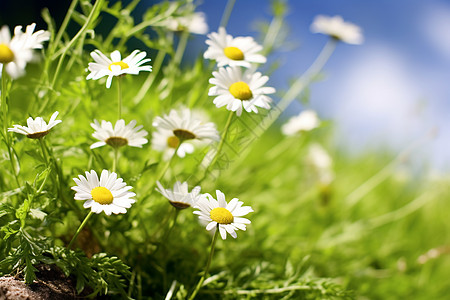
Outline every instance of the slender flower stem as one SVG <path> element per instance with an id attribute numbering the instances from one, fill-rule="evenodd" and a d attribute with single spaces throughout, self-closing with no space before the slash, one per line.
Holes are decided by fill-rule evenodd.
<path id="1" fill-rule="evenodd" d="M 219 231 L 218 227 L 217 227 L 211 243 L 210 252 L 207 263 L 205 267 L 205 270 L 202 276 L 195 289 L 191 295 L 189 299 L 189 300 L 193 300 L 196 296 L 198 292 L 202 286 L 210 267 L 211 262 L 214 251 L 215 245 Z"/>
<path id="2" fill-rule="evenodd" d="M 226 7 L 223 14 L 222 15 L 221 21 L 220 23 L 220 27 L 226 27 L 227 25 L 236 0 L 228 0 Z"/>
<path id="3" fill-rule="evenodd" d="M 18 188 L 22 187 L 21 186 L 19 181 L 18 176 L 14 162 L 15 158 L 13 155 L 12 143 L 9 138 L 7 130 L 8 123 L 8 107 L 7 94 L 9 93 L 8 88 L 8 79 L 9 77 L 6 71 L 5 65 L 2 68 L 1 91 L 1 107 L 2 111 L 3 131 L 2 135 L 4 139 L 5 144 L 7 148 L 12 171 Z"/>
<path id="4" fill-rule="evenodd" d="M 59 59 L 54 75 L 53 79 L 51 83 L 50 90 L 54 88 L 56 81 L 59 76 L 59 73 L 61 69 L 63 62 L 68 51 L 73 48 L 73 46 L 78 39 L 84 34 L 94 19 L 94 16 L 98 13 L 98 9 L 102 7 L 105 0 L 97 0 L 93 6 L 91 11 L 82 27 L 62 51 L 62 53 Z"/>
<path id="5" fill-rule="evenodd" d="M 67 250 L 70 250 L 72 245 L 76 239 L 79 234 L 86 224 L 89 218 L 92 216 L 93 212 L 94 211 L 90 211 L 88 215 L 85 218 L 77 230 L 75 234 L 67 247 Z"/>
<path id="6" fill-rule="evenodd" d="M 121 119 L 122 105 L 122 89 L 121 85 L 122 81 L 122 76 L 119 76 L 117 81 L 118 93 L 118 119 Z"/>
<path id="7" fill-rule="evenodd" d="M 49 163 L 47 154 L 45 145 L 44 144 L 43 138 L 40 138 L 38 139 L 40 144 L 44 160 L 45 160 L 46 165 L 50 164 Z"/>
<path id="8" fill-rule="evenodd" d="M 218 159 L 222 150 L 229 129 L 235 112 L 234 111 L 230 111 L 224 129 L 222 133 L 221 139 L 217 148 L 217 150 L 213 158 L 206 168 L 203 176 L 199 182 L 196 184 L 198 184 L 205 179 L 208 174 L 210 169 L 214 166 Z"/>
<path id="9" fill-rule="evenodd" d="M 116 172 L 118 163 L 118 158 L 119 154 L 118 152 L 118 148 L 115 147 L 113 148 L 114 154 L 112 169 L 112 172 Z"/>

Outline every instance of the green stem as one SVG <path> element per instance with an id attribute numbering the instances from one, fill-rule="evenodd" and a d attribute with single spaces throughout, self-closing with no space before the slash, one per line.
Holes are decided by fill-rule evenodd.
<path id="1" fill-rule="evenodd" d="M 46 166 L 48 166 L 49 160 L 48 162 L 48 157 L 46 152 L 46 148 L 44 144 L 43 138 L 40 138 L 38 139 L 40 144 L 44 160 L 45 160 Z"/>
<path id="2" fill-rule="evenodd" d="M 133 100 L 134 104 L 138 104 L 143 99 L 146 94 L 150 89 L 159 72 L 160 69 L 163 61 L 167 53 L 166 51 L 160 50 L 162 51 L 158 51 L 152 70 L 152 71 L 148 76 L 144 83 L 142 85 L 139 91 Z"/>
<path id="3" fill-rule="evenodd" d="M 122 87 L 121 89 L 122 76 L 119 76 L 117 81 L 118 93 L 118 120 L 121 119 L 122 107 Z"/>
<path id="4" fill-rule="evenodd" d="M 89 218 L 92 216 L 93 212 L 94 211 L 90 211 L 88 215 L 85 218 L 77 230 L 75 234 L 67 247 L 67 250 L 70 250 L 72 245 L 83 228 L 86 224 Z"/>
<path id="5" fill-rule="evenodd" d="M 75 11 L 75 7 L 77 6 L 79 0 L 73 0 L 68 10 L 55 38 L 52 42 L 52 45 L 49 50 L 49 57 L 51 57 L 55 52 L 56 48 L 62 37 L 65 32 L 66 29 L 74 11 Z M 47 60 L 50 62 L 51 60 L 52 59 Z"/>
<path id="6" fill-rule="evenodd" d="M 59 76 L 60 71 L 65 57 L 66 56 L 68 51 L 73 48 L 73 46 L 78 39 L 84 34 L 93 20 L 100 6 L 101 8 L 105 0 L 97 0 L 94 5 L 86 21 L 82 27 L 62 51 L 62 53 L 58 62 L 54 75 L 50 88 L 52 91 L 54 87 L 56 82 L 56 81 Z"/>
<path id="7" fill-rule="evenodd" d="M 112 168 L 112 172 L 116 172 L 118 161 L 118 149 L 114 147 L 113 150 L 114 148 L 114 155 Z"/>
<path id="8" fill-rule="evenodd" d="M 228 0 L 227 4 L 221 19 L 220 26 L 225 28 L 227 25 L 236 0 Z"/>
<path id="9" fill-rule="evenodd" d="M 233 118 L 235 112 L 234 111 L 230 111 L 224 129 L 222 133 L 221 139 L 218 146 L 217 150 L 213 158 L 206 168 L 204 174 L 202 178 L 197 184 L 204 180 L 208 174 L 209 170 L 214 166 L 218 159 L 224 145 L 225 140 Z"/>
<path id="10" fill-rule="evenodd" d="M 210 267 L 211 262 L 214 251 L 215 245 L 219 231 L 218 227 L 217 227 L 211 243 L 210 252 L 207 263 L 205 267 L 205 270 L 202 276 L 195 289 L 189 298 L 189 300 L 193 300 L 196 296 L 198 292 L 202 286 Z"/>
<path id="11" fill-rule="evenodd" d="M 9 142 L 7 132 L 7 123 L 8 125 L 7 116 L 7 109 L 8 111 L 7 104 L 7 83 L 8 77 L 6 72 L 6 68 L 5 64 L 3 64 L 2 68 L 2 72 L 1 93 L 1 102 L 3 117 L 3 131 L 5 135 L 5 141 L 9 146 Z"/>

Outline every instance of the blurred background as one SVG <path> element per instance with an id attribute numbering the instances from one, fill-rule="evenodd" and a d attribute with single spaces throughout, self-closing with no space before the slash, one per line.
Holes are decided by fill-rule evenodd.
<path id="1" fill-rule="evenodd" d="M 324 78 L 310 87 L 310 103 L 306 106 L 296 102 L 290 106 L 282 121 L 306 108 L 316 109 L 320 117 L 336 124 L 336 145 L 353 153 L 378 150 L 400 152 L 412 144 L 420 143 L 414 152 L 415 164 L 428 168 L 436 172 L 448 172 L 450 168 L 450 120 L 448 116 L 450 112 L 450 1 L 440 0 L 381 0 L 377 1 L 361 0 L 318 0 L 313 1 L 285 1 L 289 8 L 286 19 L 289 46 L 270 56 L 269 60 L 280 60 L 280 66 L 271 76 L 269 83 L 281 92 L 289 88 L 289 82 L 302 74 L 313 61 L 327 40 L 328 36 L 310 33 L 310 25 L 316 15 L 341 15 L 345 20 L 359 25 L 363 30 L 365 41 L 360 46 L 340 44 L 324 69 Z M 48 7 L 57 23 L 61 22 L 70 1 L 49 0 L 45 1 L 25 0 L 0 1 L 0 24 L 6 24 L 11 27 L 37 22 L 40 29 L 47 27 L 40 16 L 41 7 Z M 233 36 L 251 35 L 258 39 L 258 22 L 271 20 L 271 0 L 238 0 L 235 4 L 226 30 Z M 217 31 L 227 1 L 203 0 L 197 10 L 205 12 L 210 31 Z M 191 40 L 185 58 L 198 55 L 206 49 L 206 36 L 197 35 Z M 144 0 L 139 4 L 142 10 L 157 1 Z"/>

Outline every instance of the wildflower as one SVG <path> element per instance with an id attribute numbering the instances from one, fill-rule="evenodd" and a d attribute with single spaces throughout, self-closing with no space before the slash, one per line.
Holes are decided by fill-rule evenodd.
<path id="1" fill-rule="evenodd" d="M 132 199 L 136 194 L 128 191 L 133 187 L 126 185 L 122 178 L 117 178 L 117 174 L 113 172 L 110 173 L 108 170 L 103 170 L 99 181 L 96 171 L 92 170 L 89 172 L 85 172 L 86 177 L 79 175 L 79 178 L 73 178 L 76 184 L 77 185 L 70 188 L 76 192 L 74 199 L 77 200 L 87 200 L 84 204 L 84 208 L 91 208 L 91 211 L 98 214 L 104 211 L 106 215 L 125 213 L 136 200 Z"/>
<path id="2" fill-rule="evenodd" d="M 180 140 L 174 135 L 173 131 L 157 128 L 157 130 L 152 133 L 152 148 L 156 150 L 164 153 L 163 159 L 167 160 L 174 155 L 175 150 L 177 151 L 177 155 L 182 158 L 189 154 L 193 153 L 194 149 L 194 145 L 190 142 L 184 142 L 180 145 Z"/>
<path id="3" fill-rule="evenodd" d="M 175 17 L 169 17 L 163 22 L 163 26 L 166 26 L 169 30 L 174 31 L 187 31 L 196 34 L 200 34 L 202 35 L 208 33 L 208 26 L 205 19 L 205 14 L 202 12 L 195 12 L 188 15 Z"/>
<path id="4" fill-rule="evenodd" d="M 47 135 L 54 126 L 62 122 L 61 120 L 55 120 L 59 113 L 57 110 L 51 117 L 48 124 L 44 121 L 42 117 L 38 117 L 34 119 L 30 116 L 27 120 L 27 126 L 13 125 L 13 128 L 8 128 L 8 132 L 14 132 L 19 133 L 25 135 L 29 138 L 34 139 L 39 139 Z"/>
<path id="5" fill-rule="evenodd" d="M 311 26 L 311 31 L 314 33 L 320 33 L 328 35 L 333 38 L 340 41 L 350 44 L 363 44 L 363 36 L 360 27 L 352 23 L 344 22 L 341 16 L 337 15 L 333 17 L 319 15 L 315 17 L 315 18 Z"/>
<path id="6" fill-rule="evenodd" d="M 319 181 L 321 184 L 328 185 L 333 181 L 335 176 L 333 170 L 333 163 L 332 159 L 325 149 L 318 143 L 314 143 L 309 146 L 307 157 L 308 160 L 311 164 L 315 171 Z"/>
<path id="7" fill-rule="evenodd" d="M 50 34 L 48 31 L 40 30 L 33 33 L 36 25 L 35 23 L 27 26 L 25 32 L 22 32 L 22 26 L 16 26 L 14 29 L 14 36 L 11 38 L 10 32 L 8 26 L 3 26 L 0 30 L 0 70 L 4 67 L 9 76 L 14 79 L 24 75 L 26 64 L 33 60 L 33 49 L 42 49 L 43 47 L 42 43 L 50 39 Z"/>
<path id="8" fill-rule="evenodd" d="M 175 148 L 181 143 L 187 140 L 219 140 L 219 135 L 214 123 L 210 122 L 205 123 L 198 119 L 194 119 L 190 110 L 188 109 L 184 109 L 179 112 L 173 109 L 169 113 L 169 114 L 162 117 L 156 117 L 152 125 L 163 130 L 168 130 L 172 132 L 173 136 L 169 137 L 171 140 L 167 142 Z"/>
<path id="9" fill-rule="evenodd" d="M 209 82 L 214 85 L 209 90 L 208 96 L 217 96 L 213 102 L 218 108 L 226 105 L 227 110 L 235 111 L 239 117 L 242 113 L 242 107 L 248 112 L 253 112 L 258 113 L 257 106 L 266 109 L 270 109 L 271 98 L 266 95 L 275 93 L 275 89 L 272 87 L 265 87 L 264 85 L 270 77 L 264 76 L 259 72 L 254 73 L 247 69 L 243 74 L 240 67 L 227 67 L 225 68 L 219 68 L 218 71 L 213 72 L 213 78 L 210 78 Z"/>
<path id="10" fill-rule="evenodd" d="M 125 125 L 125 121 L 122 119 L 118 120 L 113 129 L 112 123 L 103 120 L 101 124 L 96 120 L 89 125 L 96 131 L 91 135 L 100 141 L 95 143 L 90 146 L 91 149 L 103 146 L 107 144 L 114 148 L 118 148 L 127 145 L 134 147 L 142 148 L 142 145 L 147 143 L 149 141 L 144 138 L 148 133 L 144 130 L 140 130 L 144 127 L 142 125 L 135 127 L 137 121 L 133 120 L 127 125 Z"/>
<path id="11" fill-rule="evenodd" d="M 96 80 L 108 75 L 105 87 L 110 88 L 113 76 L 118 76 L 126 74 L 130 74 L 137 75 L 141 71 L 151 71 L 152 67 L 147 65 L 142 67 L 142 65 L 152 60 L 148 58 L 144 59 L 147 53 L 143 51 L 135 50 L 122 61 L 120 52 L 117 50 L 111 53 L 111 59 L 106 56 L 100 50 L 96 50 L 90 53 L 95 62 L 89 64 L 88 69 L 91 73 L 87 76 L 87 80 L 92 79 Z"/>
<path id="12" fill-rule="evenodd" d="M 318 117 L 316 112 L 312 110 L 306 110 L 301 112 L 298 116 L 295 116 L 291 118 L 283 125 L 281 129 L 284 135 L 293 135 L 299 132 L 304 131 L 309 131 L 316 128 L 320 125 L 320 121 Z"/>
<path id="13" fill-rule="evenodd" d="M 209 39 L 205 42 L 210 46 L 209 47 L 204 54 L 204 59 L 213 59 L 217 61 L 218 67 L 229 65 L 230 66 L 240 66 L 250 68 L 252 63 L 265 63 L 266 59 L 263 55 L 258 53 L 263 49 L 261 45 L 257 44 L 252 37 L 239 37 L 233 38 L 231 35 L 227 34 L 224 27 L 219 27 L 218 33 L 214 32 L 207 35 Z"/>
<path id="14" fill-rule="evenodd" d="M 236 230 L 246 230 L 246 224 L 250 224 L 252 221 L 241 217 L 253 211 L 253 209 L 249 206 L 242 206 L 243 202 L 237 198 L 233 198 L 229 203 L 226 202 L 224 194 L 220 190 L 216 190 L 217 201 L 209 194 L 205 194 L 206 197 L 199 198 L 199 199 L 193 207 L 200 210 L 193 212 L 198 215 L 200 220 L 209 223 L 205 226 L 207 230 L 214 230 L 218 227 L 221 238 L 225 240 L 227 231 L 233 238 L 237 238 Z"/>
<path id="15" fill-rule="evenodd" d="M 174 184 L 173 189 L 165 189 L 159 181 L 156 182 L 157 186 L 156 190 L 160 193 L 166 198 L 168 199 L 171 205 L 178 209 L 184 209 L 193 206 L 196 202 L 201 196 L 200 194 L 201 188 L 199 186 L 194 187 L 191 192 L 188 192 L 188 186 L 187 182 L 182 182 L 178 181 Z"/>

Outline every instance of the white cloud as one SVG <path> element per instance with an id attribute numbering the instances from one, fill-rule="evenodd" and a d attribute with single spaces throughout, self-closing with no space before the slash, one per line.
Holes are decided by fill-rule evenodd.
<path id="1" fill-rule="evenodd" d="M 450 6 L 442 4 L 433 3 L 433 5 L 429 4 L 423 12 L 422 17 L 418 20 L 419 32 L 423 34 L 425 38 L 434 49 L 438 53 L 446 60 L 450 60 Z"/>
<path id="2" fill-rule="evenodd" d="M 366 47 L 358 57 L 354 57 L 344 74 L 340 74 L 335 83 L 336 93 L 333 101 L 335 110 L 334 115 L 343 136 L 356 146 L 370 144 L 374 142 L 387 142 L 394 145 L 403 143 L 421 134 L 421 128 L 424 128 L 422 116 L 420 114 L 420 86 L 409 71 L 407 65 L 403 60 L 401 54 L 386 46 L 377 46 L 375 47 Z"/>

